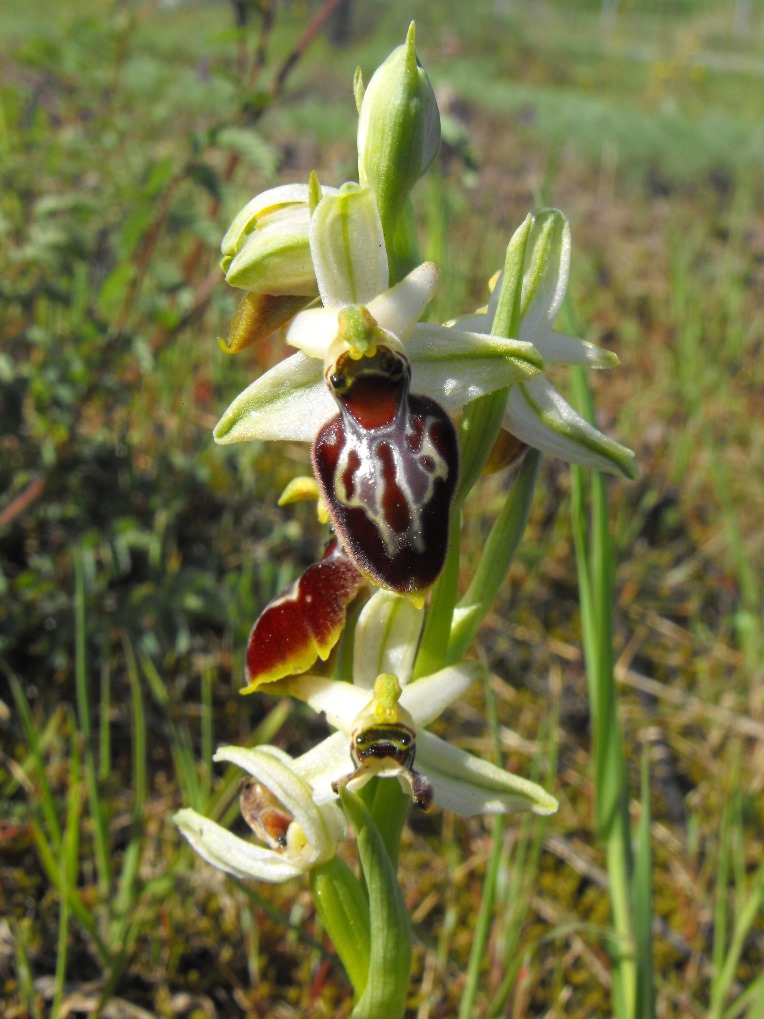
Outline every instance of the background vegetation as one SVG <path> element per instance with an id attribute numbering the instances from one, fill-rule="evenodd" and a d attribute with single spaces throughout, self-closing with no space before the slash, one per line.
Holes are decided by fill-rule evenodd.
<path id="1" fill-rule="evenodd" d="M 216 349 L 237 301 L 216 270 L 219 240 L 232 215 L 254 192 L 317 172 L 329 184 L 354 177 L 352 72 L 359 63 L 367 77 L 416 17 L 418 48 L 446 116 L 441 172 L 417 193 L 427 251 L 447 272 L 436 316 L 468 311 L 480 304 L 512 230 L 535 204 L 557 204 L 571 217 L 574 247 L 569 316 L 571 329 L 618 352 L 622 367 L 594 380 L 601 425 L 638 451 L 643 478 L 609 485 L 616 571 L 617 679 L 636 804 L 642 747 L 651 763 L 655 965 L 660 1016 L 763 1016 L 764 660 L 761 623 L 764 479 L 764 253 L 761 12 L 748 2 L 425 2 L 345 5 L 344 19 L 303 37 L 317 4 L 31 2 L 0 9 L 0 903 L 0 999 L 4 1016 L 347 1016 L 350 1004 L 304 889 L 242 887 L 191 857 L 169 820 L 181 803 L 236 821 L 237 775 L 210 770 L 216 744 L 273 739 L 293 751 L 322 734 L 321 722 L 275 699 L 238 697 L 245 637 L 260 607 L 315 556 L 324 539 L 309 509 L 277 510 L 274 498 L 308 460 L 305 448 L 213 448 L 209 431 L 228 402 L 278 351 L 227 358 Z M 542 780 L 562 801 L 555 818 L 507 826 L 495 921 L 480 976 L 475 1016 L 608 1015 L 608 901 L 603 856 L 594 835 L 589 723 L 566 466 L 545 460 L 534 512 L 507 591 L 475 651 L 492 665 L 496 739 L 508 766 Z M 412 816 L 403 865 L 417 937 L 412 1017 L 453 1016 L 458 1008 L 491 840 L 490 824 Z M 482 693 L 446 721 L 461 745 L 493 754 Z M 472 541 L 480 543 L 507 481 L 488 480 L 470 518 Z"/>

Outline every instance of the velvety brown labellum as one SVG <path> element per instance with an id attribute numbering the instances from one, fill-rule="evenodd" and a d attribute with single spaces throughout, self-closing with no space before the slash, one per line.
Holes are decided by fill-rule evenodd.
<path id="1" fill-rule="evenodd" d="M 248 777 L 242 781 L 240 792 L 240 806 L 242 815 L 249 826 L 261 840 L 273 849 L 284 849 L 287 844 L 287 832 L 293 819 L 273 793 L 255 779 Z"/>
<path id="2" fill-rule="evenodd" d="M 364 582 L 364 578 L 335 539 L 329 544 L 322 560 L 310 566 L 299 579 L 268 604 L 257 620 L 249 636 L 246 653 L 246 686 L 243 692 L 251 692 L 264 684 L 274 682 L 286 676 L 296 675 L 309 669 L 318 657 L 326 659 L 339 638 L 345 621 L 347 607 Z"/>
<path id="3" fill-rule="evenodd" d="M 376 584 L 404 595 L 424 591 L 436 580 L 443 567 L 448 546 L 449 514 L 458 476 L 458 446 L 455 428 L 445 411 L 431 398 L 410 394 L 410 367 L 404 354 L 380 345 L 372 356 L 356 358 L 345 352 L 326 375 L 341 412 L 319 430 L 313 449 L 313 468 L 338 536 L 359 569 Z"/>

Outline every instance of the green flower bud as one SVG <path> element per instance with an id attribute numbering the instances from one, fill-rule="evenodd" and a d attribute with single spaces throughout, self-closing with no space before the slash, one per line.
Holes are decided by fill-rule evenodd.
<path id="1" fill-rule="evenodd" d="M 360 111 L 358 133 L 359 181 L 368 184 L 375 193 L 389 253 L 397 222 L 415 183 L 426 171 L 436 156 L 440 145 L 440 119 L 435 96 L 426 74 L 418 63 L 415 50 L 414 26 L 412 22 L 405 44 L 395 49 L 373 75 L 363 96 Z"/>
<path id="2" fill-rule="evenodd" d="M 236 216 L 223 239 L 221 267 L 229 284 L 255 293 L 310 297 L 318 292 L 310 251 L 309 236 L 310 219 L 309 188 L 307 184 L 295 184 L 274 188 L 253 198 Z M 334 193 L 335 189 L 326 188 L 324 194 Z"/>

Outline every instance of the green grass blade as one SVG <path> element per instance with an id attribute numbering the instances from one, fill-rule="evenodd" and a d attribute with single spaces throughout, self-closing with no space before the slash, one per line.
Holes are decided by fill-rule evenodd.
<path id="1" fill-rule="evenodd" d="M 23 926 L 12 916 L 9 921 L 14 949 L 14 960 L 21 1001 L 27 1008 L 32 1019 L 43 1019 L 34 985 L 34 980 Z"/>
<path id="2" fill-rule="evenodd" d="M 88 688 L 86 637 L 86 613 L 84 572 L 81 552 L 73 557 L 75 581 L 75 680 L 78 723 L 84 739 L 85 772 L 93 829 L 99 894 L 104 902 L 108 902 L 112 879 L 111 858 L 108 835 L 109 821 L 109 808 L 99 789 L 97 758 L 92 740 L 92 729 L 90 711 L 90 692 Z"/>
<path id="3" fill-rule="evenodd" d="M 114 903 L 112 931 L 113 945 L 116 951 L 123 953 L 129 948 L 127 934 L 137 895 L 137 877 L 142 847 L 142 832 L 147 794 L 147 757 L 145 708 L 135 656 L 131 645 L 126 637 L 124 643 L 127 670 L 130 684 L 132 716 L 132 782 L 134 797 L 129 840 L 124 852 Z"/>
<path id="4" fill-rule="evenodd" d="M 147 681 L 152 696 L 164 713 L 164 722 L 169 735 L 171 751 L 184 802 L 198 810 L 202 810 L 204 798 L 199 779 L 199 767 L 190 734 L 187 729 L 180 726 L 170 714 L 170 697 L 163 679 L 153 662 L 147 655 L 141 655 L 141 672 Z M 208 756 L 203 758 L 203 764 L 207 769 L 207 774 L 210 774 L 211 750 Z"/>
<path id="5" fill-rule="evenodd" d="M 605 847 L 614 927 L 618 936 L 613 957 L 613 1010 L 618 1019 L 633 1019 L 636 1005 L 637 967 L 634 955 L 634 932 L 631 894 L 632 868 L 628 786 L 613 667 L 613 632 L 612 609 L 614 599 L 613 560 L 608 517 L 608 504 L 604 480 L 601 474 L 594 472 L 587 487 L 587 476 L 581 468 L 572 468 L 572 524 L 578 568 L 583 637 L 593 734 L 597 833 Z M 593 402 L 585 373 L 580 369 L 573 372 L 574 391 L 579 410 L 590 422 L 594 420 Z"/>
<path id="6" fill-rule="evenodd" d="M 63 842 L 63 851 L 58 865 L 59 877 L 58 886 L 60 901 L 53 1002 L 51 1008 L 51 1016 L 58 1017 L 64 997 L 67 966 L 70 919 L 70 901 L 71 893 L 76 887 L 79 862 L 82 765 L 76 738 L 71 743 L 70 763 L 68 775 L 69 785 L 67 800 L 67 819 Z"/>
<path id="7" fill-rule="evenodd" d="M 100 935 L 92 912 L 85 905 L 76 889 L 72 887 L 62 890 L 60 876 L 60 853 L 54 853 L 39 824 L 32 819 L 30 826 L 41 866 L 50 883 L 59 893 L 66 894 L 70 911 L 86 931 L 92 942 L 101 966 L 108 965 L 110 954 Z"/>
<path id="8" fill-rule="evenodd" d="M 484 879 L 480 905 L 475 925 L 467 970 L 464 990 L 461 998 L 458 1019 L 469 1019 L 473 1015 L 480 982 L 480 976 L 485 958 L 486 947 L 489 939 L 496 898 L 498 879 L 504 853 L 504 833 L 507 825 L 504 816 L 496 816 L 493 826 L 491 854 Z M 490 686 L 488 677 L 484 683 L 488 720 L 493 736 L 498 765 L 504 764 L 498 734 L 498 718 L 495 698 Z"/>
<path id="9" fill-rule="evenodd" d="M 505 975 L 485 1015 L 498 1019 L 506 1014 L 506 1004 L 519 972 L 527 959 L 527 951 L 521 951 L 523 931 L 533 897 L 537 892 L 540 863 L 546 834 L 555 819 L 538 817 L 527 814 L 522 816 L 520 832 L 512 857 L 507 862 L 507 868 L 512 867 L 506 891 L 506 908 L 503 937 L 504 943 L 503 955 Z M 553 684 L 554 695 L 550 701 L 550 710 L 544 725 L 545 732 L 539 738 L 547 752 L 534 756 L 530 778 L 544 786 L 545 781 L 553 782 L 556 775 L 559 745 L 559 710 L 560 702 L 559 681 Z"/>
<path id="10" fill-rule="evenodd" d="M 637 976 L 635 1019 L 655 1019 L 655 993 L 653 955 L 653 907 L 652 871 L 653 867 L 651 831 L 649 744 L 643 745 L 641 785 L 641 814 L 637 831 L 637 843 L 632 888 L 632 897 L 634 905 L 634 930 Z"/>
<path id="11" fill-rule="evenodd" d="M 206 664 L 202 667 L 201 676 L 201 769 L 200 790 L 201 798 L 206 801 L 210 795 L 212 779 L 213 727 L 214 716 L 212 698 L 212 693 L 215 674 L 212 664 Z"/>
<path id="12" fill-rule="evenodd" d="M 50 840 L 52 855 L 56 857 L 60 856 L 62 843 L 62 833 L 54 797 L 47 776 L 38 732 L 29 703 L 19 680 L 15 673 L 4 665 L 4 670 L 9 681 L 15 705 L 22 722 L 38 786 L 36 801 L 40 808 L 47 832 L 46 843 Z"/>
<path id="13" fill-rule="evenodd" d="M 111 666 L 109 661 L 102 663 L 100 678 L 100 706 L 98 756 L 98 782 L 105 782 L 112 773 L 111 738 L 110 718 L 111 714 Z"/>
<path id="14" fill-rule="evenodd" d="M 734 764 L 736 780 L 733 793 L 723 815 L 720 839 L 720 846 L 716 885 L 714 918 L 713 973 L 711 985 L 711 1003 L 708 1015 L 710 1019 L 719 1019 L 724 1013 L 724 1005 L 729 995 L 747 938 L 764 905 L 764 863 L 760 864 L 752 879 L 746 879 L 743 872 L 745 848 L 740 837 L 743 831 L 742 798 L 740 792 L 740 758 L 738 753 Z M 729 885 L 731 873 L 736 877 L 735 914 L 731 935 L 728 940 Z"/>
<path id="15" fill-rule="evenodd" d="M 416 678 L 435 673 L 446 664 L 446 655 L 454 608 L 458 599 L 458 588 L 460 560 L 461 514 L 455 506 L 450 524 L 449 549 L 444 568 L 433 590 L 413 674 Z"/>

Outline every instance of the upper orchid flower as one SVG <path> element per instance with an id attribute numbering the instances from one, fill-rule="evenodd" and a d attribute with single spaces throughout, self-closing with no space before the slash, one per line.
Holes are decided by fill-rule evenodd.
<path id="1" fill-rule="evenodd" d="M 225 761 L 239 766 L 256 780 L 243 785 L 242 811 L 249 824 L 266 845 L 262 846 L 236 836 L 218 824 L 189 808 L 181 809 L 173 818 L 183 834 L 198 853 L 213 865 L 235 876 L 273 882 L 288 880 L 332 859 L 345 832 L 343 816 L 338 806 L 329 800 L 317 805 L 309 784 L 289 756 L 274 746 L 249 749 L 230 746 L 220 748 L 215 755 L 214 761 Z"/>
<path id="2" fill-rule="evenodd" d="M 371 189 L 347 184 L 338 194 L 323 197 L 310 220 L 310 249 L 323 307 L 297 313 L 285 329 L 285 339 L 300 350 L 261 376 L 234 400 L 213 431 L 218 443 L 274 439 L 313 441 L 321 427 L 337 413 L 337 406 L 323 375 L 345 351 L 360 358 L 382 337 L 397 348 L 402 343 L 411 366 L 411 392 L 433 398 L 447 411 L 455 410 L 470 400 L 540 374 L 544 362 L 532 344 L 462 330 L 417 324 L 437 288 L 439 274 L 436 265 L 424 262 L 391 288 L 383 231 Z M 353 306 L 365 308 L 372 328 L 353 331 L 344 323 Z"/>
<path id="3" fill-rule="evenodd" d="M 541 815 L 555 812 L 558 802 L 538 785 L 461 750 L 425 730 L 427 726 L 464 693 L 483 670 L 479 663 L 462 663 L 409 683 L 423 615 L 411 602 L 381 590 L 371 598 L 360 615 L 355 635 L 353 684 L 307 675 L 270 685 L 268 690 L 289 694 L 305 701 L 317 711 L 325 711 L 330 724 L 339 730 L 295 761 L 294 767 L 313 788 L 315 801 L 322 804 L 341 785 L 346 784 L 352 789 L 363 785 L 373 777 L 398 777 L 418 805 L 427 808 L 431 802 L 464 816 L 529 810 Z"/>
<path id="4" fill-rule="evenodd" d="M 504 427 L 525 443 L 581 465 L 632 477 L 638 473 L 633 453 L 588 424 L 540 374 L 546 364 L 565 363 L 601 368 L 616 365 L 616 355 L 552 328 L 567 289 L 570 259 L 570 232 L 567 220 L 558 210 L 547 209 L 530 214 L 511 240 L 508 254 L 516 254 L 523 280 L 519 340 L 490 335 L 502 287 L 497 283 L 486 310 L 445 327 L 418 322 L 437 287 L 438 269 L 431 263 L 423 263 L 392 288 L 387 288 L 388 268 L 382 225 L 370 190 L 347 184 L 339 193 L 325 197 L 317 207 L 310 224 L 310 251 L 323 307 L 300 312 L 285 326 L 285 340 L 301 350 L 263 375 L 235 399 L 214 430 L 219 443 L 264 439 L 314 440 L 320 428 L 336 413 L 336 404 L 323 376 L 344 350 L 361 357 L 369 347 L 356 346 L 342 323 L 341 311 L 355 305 L 364 305 L 375 327 L 404 344 L 412 375 L 412 392 L 430 396 L 449 412 L 489 392 L 509 387 Z"/>

